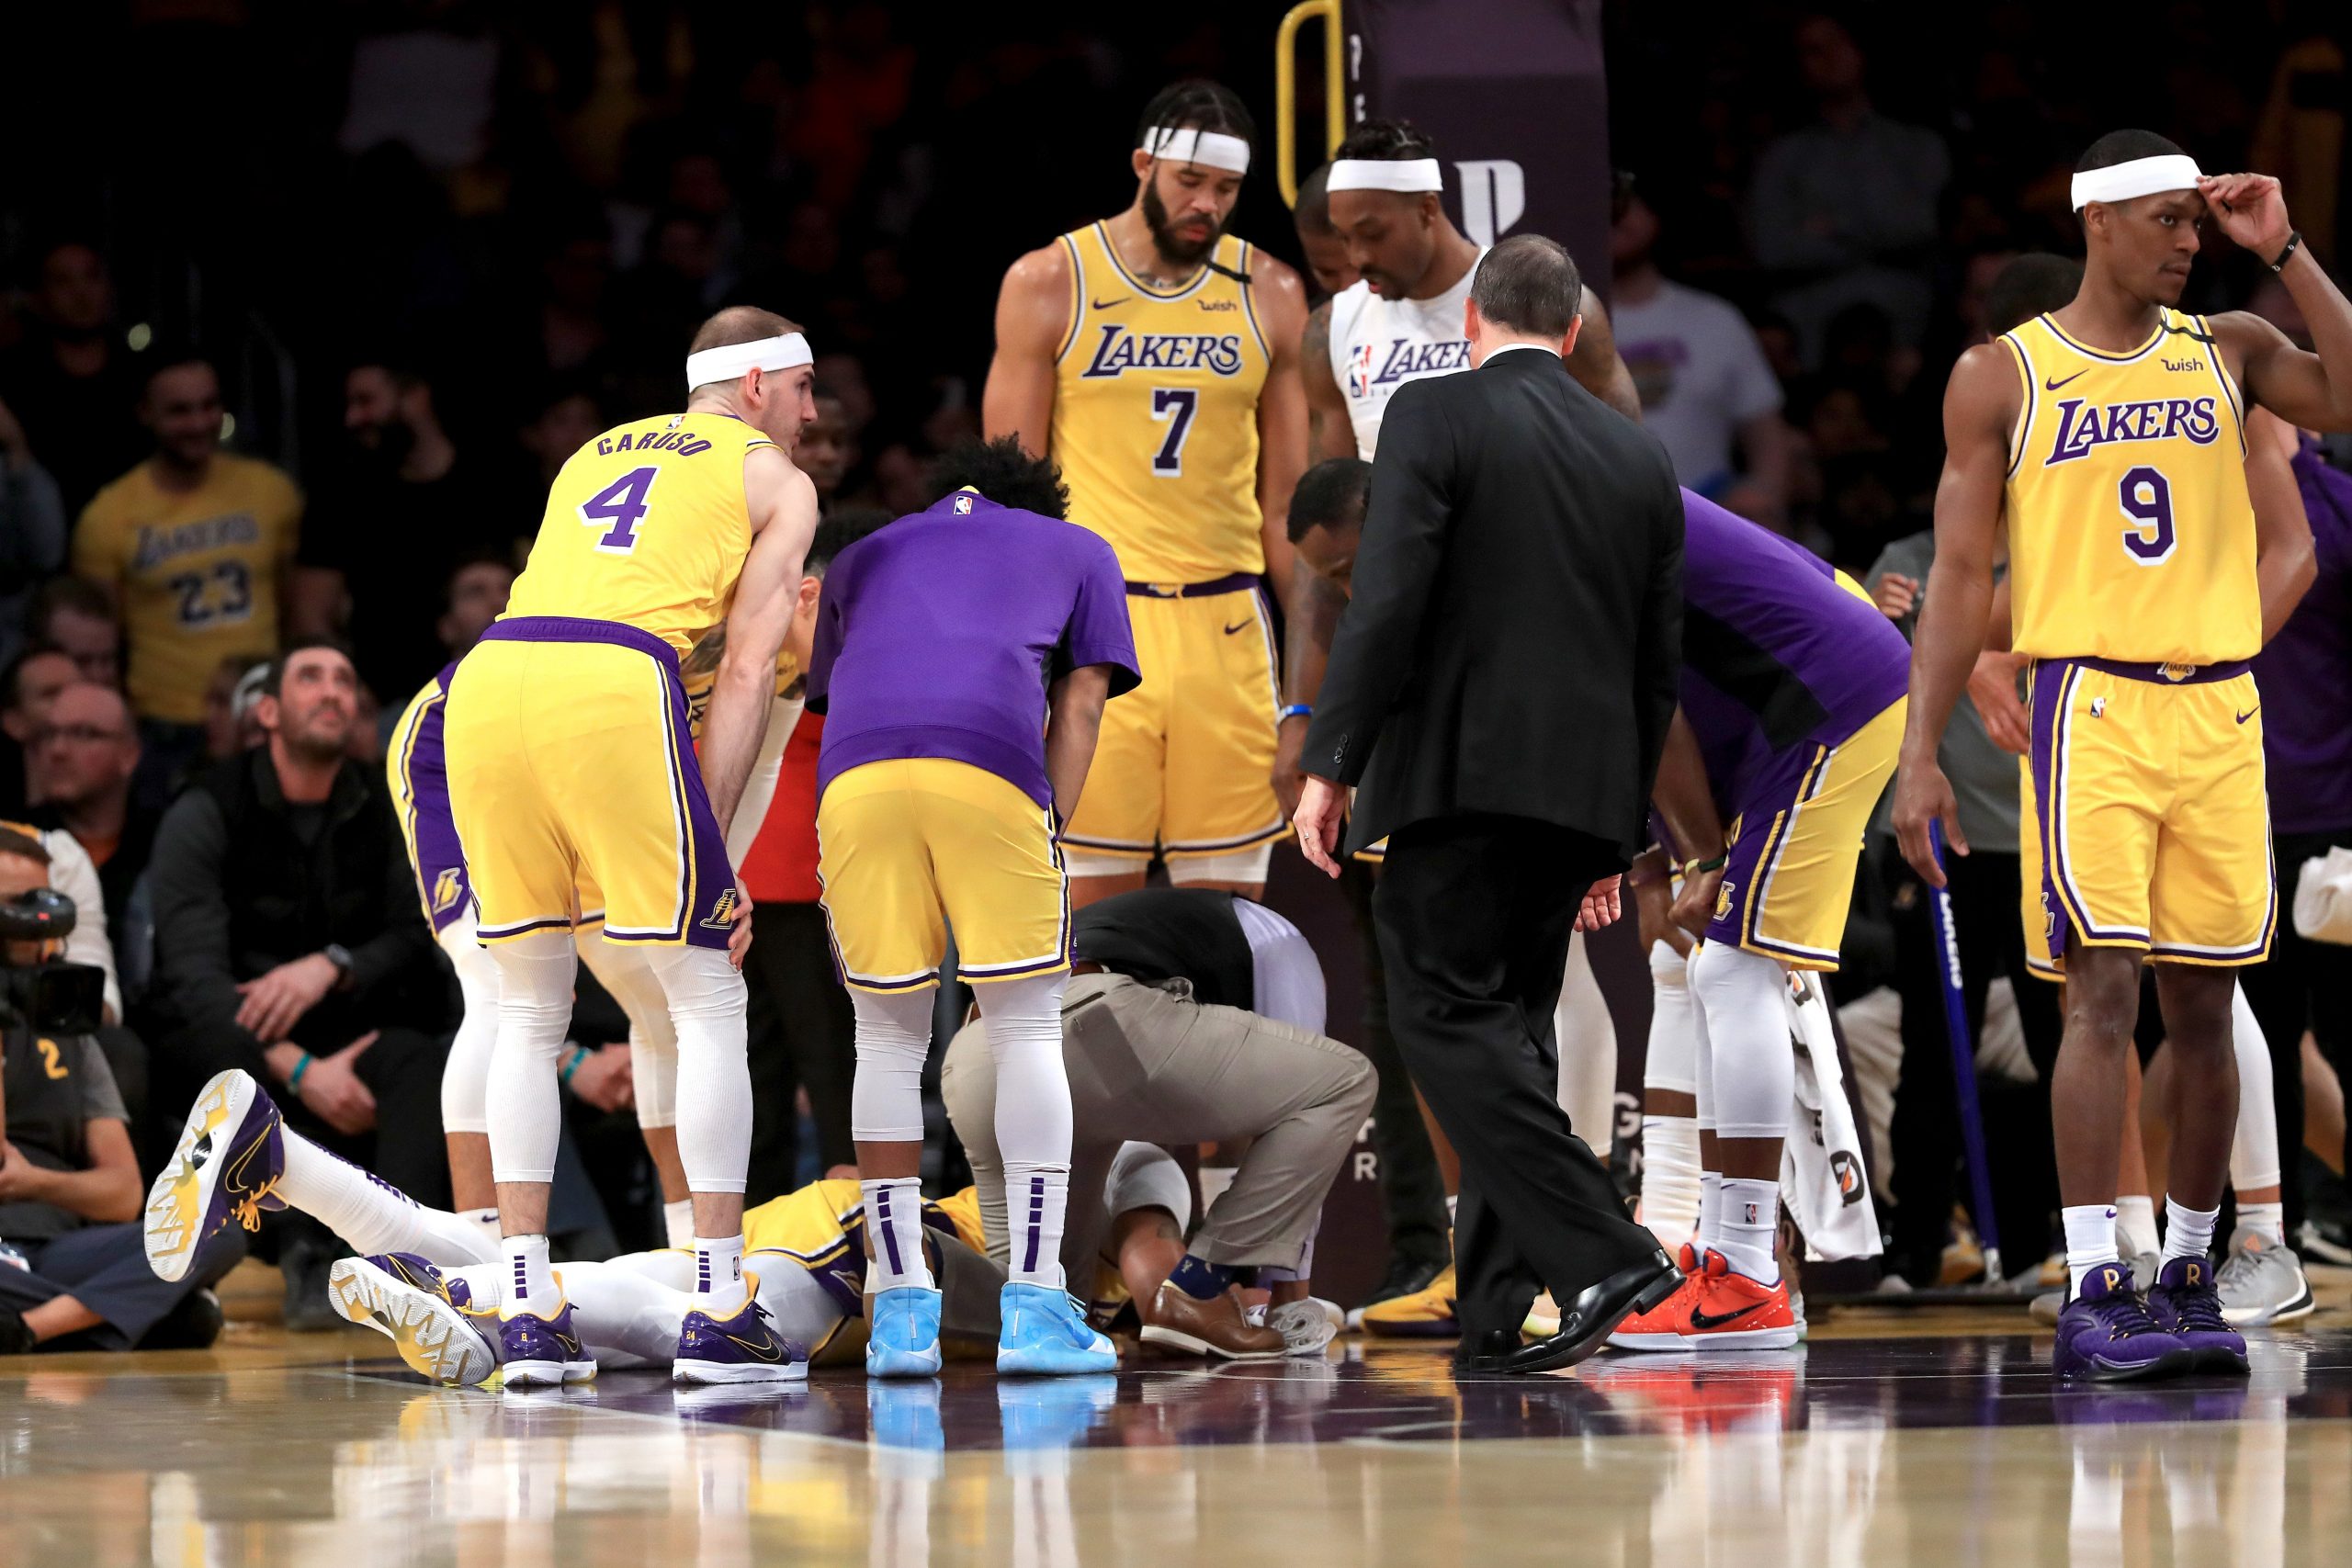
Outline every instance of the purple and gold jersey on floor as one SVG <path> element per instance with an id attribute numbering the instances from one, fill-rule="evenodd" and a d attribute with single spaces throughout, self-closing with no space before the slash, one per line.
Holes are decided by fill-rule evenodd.
<path id="1" fill-rule="evenodd" d="M 984 770 L 1013 784 L 1043 808 L 1052 806 L 1044 750 L 1048 683 L 1073 669 L 1096 664 L 1111 666 L 1114 697 L 1138 684 L 1122 574 L 1111 547 L 1083 527 L 999 505 L 969 491 L 958 491 L 925 511 L 896 521 L 842 551 L 830 570 L 820 604 L 808 682 L 808 710 L 827 716 L 817 784 L 820 797 L 836 776 L 869 762 L 913 759 L 954 760 Z"/>
<path id="2" fill-rule="evenodd" d="M 1834 744 L 1855 733 L 1906 694 L 1909 649 L 1899 631 L 1849 579 L 1801 547 L 1685 490 L 1684 668 L 1679 695 L 1702 748 L 1715 800 L 1726 810 L 1737 809 L 1750 784 L 1772 761 L 1799 746 Z"/>

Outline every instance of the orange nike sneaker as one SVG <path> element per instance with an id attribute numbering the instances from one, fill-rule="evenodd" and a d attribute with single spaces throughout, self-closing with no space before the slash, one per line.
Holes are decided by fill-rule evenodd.
<path id="1" fill-rule="evenodd" d="M 1701 1351 L 1774 1349 L 1792 1348 L 1801 1340 L 1804 1331 L 1792 1308 L 1787 1276 L 1770 1287 L 1732 1269 L 1723 1253 L 1710 1249 L 1687 1305 L 1681 1329 L 1684 1348 Z"/>
<path id="2" fill-rule="evenodd" d="M 1695 1247 L 1686 1241 L 1679 1249 L 1677 1259 L 1685 1278 L 1676 1291 L 1657 1306 L 1625 1319 L 1608 1338 L 1608 1346 L 1621 1349 L 1652 1351 L 1687 1349 L 1688 1318 L 1698 1291 L 1704 1280 L 1704 1269 Z"/>

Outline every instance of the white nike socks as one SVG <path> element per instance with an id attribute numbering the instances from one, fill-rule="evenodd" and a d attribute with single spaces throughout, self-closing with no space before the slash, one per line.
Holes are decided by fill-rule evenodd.
<path id="1" fill-rule="evenodd" d="M 2079 1295 L 2083 1280 L 2094 1268 L 2120 1261 L 2117 1247 L 2117 1209 L 2109 1203 L 2063 1207 L 2062 1217 L 2066 1241 L 2066 1259 L 2070 1276 L 2069 1298 Z M 2137 1281 L 2143 1288 L 2154 1281 Z"/>
<path id="2" fill-rule="evenodd" d="M 1705 1036 L 1711 1055 L 1713 1122 L 1719 1137 L 1740 1139 L 1781 1139 L 1786 1135 L 1794 1094 L 1795 1065 L 1787 1018 L 1786 976 L 1777 962 L 1723 943 L 1707 943 L 1691 958 L 1688 969 L 1690 987 L 1704 1015 Z"/>
<path id="3" fill-rule="evenodd" d="M 695 1237 L 693 1243 L 696 1256 L 695 1309 L 716 1319 L 730 1316 L 741 1307 L 746 1294 L 742 1268 L 745 1243 L 740 1232 L 731 1237 L 715 1238 Z"/>
<path id="4" fill-rule="evenodd" d="M 1696 1245 L 1702 1256 L 1706 1249 L 1719 1246 L 1722 1238 L 1723 1179 L 1719 1173 L 1703 1171 L 1701 1175 L 1700 1200 L 1696 1230 Z"/>
<path id="5" fill-rule="evenodd" d="M 547 1183 L 551 1181 L 561 1129 L 561 1107 L 556 1063 L 563 1047 L 570 1022 L 577 963 L 571 931 L 549 930 L 531 932 L 491 947 L 499 977 L 498 1032 L 488 1072 L 485 1102 L 494 1179 L 502 1183 Z"/>
<path id="6" fill-rule="evenodd" d="M 2165 1233 L 2163 1258 L 2166 1263 L 2177 1258 L 2205 1258 L 2210 1253 L 2220 1212 L 2218 1208 L 2205 1211 L 2190 1210 L 2169 1197 L 2166 1201 Z"/>
<path id="7" fill-rule="evenodd" d="M 2161 1242 L 2156 1222 L 2153 1198 L 2146 1194 L 2136 1193 L 2119 1196 L 2113 1206 L 2113 1242 L 2118 1258 L 2134 1258 L 2159 1252 Z M 2127 1136 L 2137 1134 L 2127 1130 Z"/>
<path id="8" fill-rule="evenodd" d="M 1011 1281 L 1060 1289 L 1064 1282 L 1060 1254 L 1066 1215 L 1073 1118 L 1061 1034 L 1061 1001 L 1069 976 L 1060 974 L 985 983 L 974 987 L 996 1069 L 995 1133 L 1003 1165 L 1011 1249 L 1007 1267 Z"/>
<path id="9" fill-rule="evenodd" d="M 363 1256 L 405 1251 L 439 1265 L 455 1266 L 490 1260 L 499 1256 L 494 1235 L 487 1240 L 469 1217 L 425 1207 L 377 1177 L 344 1160 L 288 1127 L 280 1126 L 285 1165 L 276 1192 L 293 1209 L 315 1218 Z"/>
<path id="10" fill-rule="evenodd" d="M 1721 1240 L 1715 1245 L 1734 1270 L 1769 1287 L 1781 1279 L 1775 1247 L 1780 1193 L 1777 1179 L 1724 1178 L 1721 1184 Z"/>
<path id="11" fill-rule="evenodd" d="M 918 1177 L 862 1180 L 867 1235 L 868 1290 L 872 1294 L 903 1287 L 935 1288 L 922 1248 L 922 1195 Z"/>
<path id="12" fill-rule="evenodd" d="M 549 1262 L 548 1240 L 545 1235 L 509 1235 L 501 1242 L 505 1272 L 502 1284 L 501 1316 L 509 1318 L 525 1313 L 550 1320 L 560 1309 L 563 1301 Z"/>
<path id="13" fill-rule="evenodd" d="M 2273 1201 L 2265 1203 L 2242 1203 L 2238 1206 L 2237 1218 L 2239 1225 L 2254 1230 L 2270 1247 L 2276 1249 L 2286 1246 L 2283 1224 L 2283 1201 Z"/>
<path id="14" fill-rule="evenodd" d="M 752 1134 L 752 1099 L 747 1051 L 748 988 L 724 950 L 684 945 L 650 950 L 648 959 L 662 986 L 677 1041 L 676 1134 L 679 1156 L 691 1191 L 741 1194 L 744 1190 Z"/>

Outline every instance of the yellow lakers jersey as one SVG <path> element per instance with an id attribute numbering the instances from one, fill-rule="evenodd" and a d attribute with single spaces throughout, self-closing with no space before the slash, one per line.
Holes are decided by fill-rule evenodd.
<path id="1" fill-rule="evenodd" d="M 1178 289 L 1157 290 L 1125 272 L 1102 223 L 1060 237 L 1070 264 L 1069 326 L 1058 351 L 1049 449 L 1070 491 L 1069 517 L 1110 541 L 1127 580 L 1158 583 L 1197 582 L 1264 569 L 1257 485 L 1259 447 L 1257 406 L 1271 358 L 1247 281 L 1254 248 L 1229 235 L 1219 238 L 1214 260 Z"/>
<path id="2" fill-rule="evenodd" d="M 2203 319 L 2163 309 L 2149 340 L 2127 353 L 2113 354 L 2081 344 L 2045 314 L 2004 335 L 2022 382 L 2023 404 L 2012 438 L 2006 497 L 2013 603 L 2013 647 L 2023 654 L 2201 665 L 2251 658 L 2261 647 L 2256 525 L 2245 473 L 2242 401 Z"/>
<path id="3" fill-rule="evenodd" d="M 752 538 L 743 482 L 744 454 L 775 443 L 739 419 L 717 412 L 687 412 L 623 424 L 594 438 L 568 459 L 550 489 L 546 513 L 525 570 L 514 582 L 506 616 L 566 616 L 624 623 L 662 637 L 684 658 L 698 637 L 726 617 Z"/>

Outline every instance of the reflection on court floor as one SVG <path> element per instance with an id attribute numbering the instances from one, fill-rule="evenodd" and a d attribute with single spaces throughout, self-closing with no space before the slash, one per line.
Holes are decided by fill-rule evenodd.
<path id="1" fill-rule="evenodd" d="M 125 1357 L 0 1379 L 0 1568 L 52 1563 L 470 1565 L 1007 1562 L 1041 1568 L 1257 1559 L 1317 1563 L 1884 1564 L 1896 1562 L 2304 1563 L 2352 1534 L 2352 1329 L 2256 1341 L 2253 1382 L 2188 1382 L 2145 1391 L 2052 1390 L 2034 1341 L 2004 1336 L 1822 1340 L 1799 1350 L 1706 1359 L 1602 1358 L 1565 1377 L 1456 1382 L 1441 1349 L 1352 1349 L 1328 1361 L 1204 1369 L 1158 1365 L 1094 1379 L 1011 1381 L 966 1366 L 935 1382 L 881 1383 L 822 1371 L 808 1388 L 675 1390 L 657 1373 L 611 1372 L 586 1389 L 529 1393 L 432 1391 L 382 1361 L 156 1374 Z"/>

